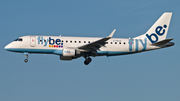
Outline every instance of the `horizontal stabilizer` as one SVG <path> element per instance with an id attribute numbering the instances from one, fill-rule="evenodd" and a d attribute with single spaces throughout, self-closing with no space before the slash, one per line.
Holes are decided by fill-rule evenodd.
<path id="1" fill-rule="evenodd" d="M 172 38 L 170 39 L 166 39 L 152 44 L 152 45 L 159 46 L 159 45 L 163 45 L 171 41 L 172 40 L 174 39 Z"/>

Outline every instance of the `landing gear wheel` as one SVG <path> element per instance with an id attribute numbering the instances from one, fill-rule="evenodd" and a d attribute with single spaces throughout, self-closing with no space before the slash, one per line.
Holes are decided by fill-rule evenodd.
<path id="1" fill-rule="evenodd" d="M 24 62 L 27 63 L 28 61 L 28 59 L 25 59 Z"/>
<path id="2" fill-rule="evenodd" d="M 26 64 L 28 61 L 28 55 L 29 53 L 28 52 L 24 52 L 24 54 L 26 58 L 24 61 Z"/>
<path id="3" fill-rule="evenodd" d="M 90 64 L 85 60 L 84 63 L 86 65 Z"/>
<path id="4" fill-rule="evenodd" d="M 87 65 L 93 60 L 91 58 L 87 58 L 84 62 L 85 65 Z"/>
<path id="5" fill-rule="evenodd" d="M 93 60 L 91 58 L 87 58 L 86 61 L 88 61 L 89 63 Z"/>

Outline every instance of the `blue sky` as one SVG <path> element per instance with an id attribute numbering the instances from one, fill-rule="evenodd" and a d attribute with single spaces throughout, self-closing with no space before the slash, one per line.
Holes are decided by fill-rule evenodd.
<path id="1" fill-rule="evenodd" d="M 65 0 L 31 0 L 27 1 L 21 0 L 0 0 L 0 30 L 1 38 L 0 49 L 1 53 L 0 58 L 0 100 L 3 101 L 79 101 L 159 101 L 180 101 L 180 70 L 179 62 L 180 58 L 179 54 L 180 48 L 179 46 L 180 42 L 179 37 L 180 19 L 180 1 L 176 0 L 113 0 Z M 113 57 L 95 57 L 89 65 L 85 66 L 83 62 L 85 58 L 81 58 L 70 61 L 60 61 L 59 56 L 55 55 L 29 54 L 29 63 L 24 63 L 25 56 L 20 53 L 14 53 L 3 50 L 5 45 L 6 45 L 18 37 L 26 35 L 49 35 L 56 36 L 60 35 L 65 36 L 102 37 L 108 36 L 115 27 L 117 30 L 113 37 L 118 38 L 125 38 L 134 37 L 145 33 L 164 12 L 173 12 L 173 15 L 167 37 L 170 38 L 174 38 L 175 46 L 163 49 L 130 55 L 117 56 Z"/>

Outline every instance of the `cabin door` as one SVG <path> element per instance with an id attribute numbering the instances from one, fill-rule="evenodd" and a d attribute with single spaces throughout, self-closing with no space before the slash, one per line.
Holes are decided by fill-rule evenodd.
<path id="1" fill-rule="evenodd" d="M 36 41 L 35 36 L 30 36 L 30 45 L 31 47 L 35 47 L 36 43 Z"/>
<path id="2" fill-rule="evenodd" d="M 134 49 L 134 39 L 129 39 L 129 43 L 128 41 L 129 45 L 129 50 L 131 53 Z"/>

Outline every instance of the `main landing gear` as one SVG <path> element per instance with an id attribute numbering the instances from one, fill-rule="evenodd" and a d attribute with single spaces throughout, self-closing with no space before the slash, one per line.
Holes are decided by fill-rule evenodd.
<path id="1" fill-rule="evenodd" d="M 26 57 L 27 58 L 23 61 L 26 63 L 28 62 L 28 53 L 24 53 L 24 54 Z"/>
<path id="2" fill-rule="evenodd" d="M 84 64 L 87 65 L 93 60 L 88 56 L 86 57 L 85 58 Z"/>

